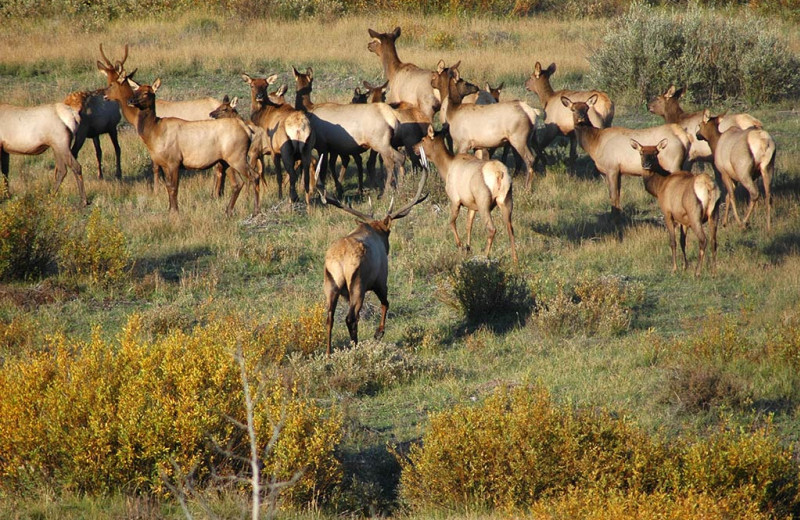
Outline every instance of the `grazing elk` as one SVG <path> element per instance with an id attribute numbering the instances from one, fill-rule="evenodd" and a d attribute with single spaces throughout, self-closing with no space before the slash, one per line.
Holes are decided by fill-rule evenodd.
<path id="1" fill-rule="evenodd" d="M 296 202 L 299 198 L 296 190 L 297 174 L 296 164 L 299 160 L 303 179 L 306 204 L 310 203 L 311 189 L 310 184 L 312 151 L 316 142 L 316 134 L 313 129 L 310 119 L 306 113 L 286 103 L 281 99 L 286 90 L 283 86 L 273 97 L 268 91 L 269 87 L 277 81 L 278 75 L 274 74 L 264 78 L 253 78 L 243 73 L 242 78 L 251 87 L 251 121 L 265 130 L 274 163 L 279 196 L 282 197 L 282 174 L 281 167 L 285 168 L 289 176 L 290 199 Z"/>
<path id="2" fill-rule="evenodd" d="M 22 107 L 5 104 L 0 104 L 0 168 L 3 174 L 3 192 L 9 194 L 9 184 L 8 179 L 10 160 L 10 154 L 39 155 L 49 148 L 53 150 L 55 161 L 55 183 L 54 192 L 58 191 L 69 166 L 75 177 L 82 203 L 85 207 L 87 203 L 81 167 L 71 152 L 70 147 L 73 136 L 79 125 L 80 112 L 85 101 L 86 93 L 73 93 L 68 96 L 64 103 L 54 103 L 30 107 Z"/>
<path id="3" fill-rule="evenodd" d="M 561 99 L 562 105 L 572 111 L 574 131 L 581 146 L 593 160 L 598 171 L 606 178 L 612 207 L 612 214 L 621 214 L 620 197 L 621 175 L 642 176 L 644 171 L 639 154 L 630 147 L 630 139 L 635 139 L 640 142 L 659 142 L 664 138 L 668 143 L 659 155 L 659 161 L 664 170 L 672 172 L 681 170 L 686 158 L 689 145 L 689 137 L 679 125 L 669 124 L 643 129 L 629 129 L 620 127 L 598 128 L 591 123 L 591 109 L 600 97 L 592 94 L 586 101 L 573 101 L 564 95 Z"/>
<path id="4" fill-rule="evenodd" d="M 342 185 L 335 173 L 335 157 L 360 153 L 368 149 L 374 150 L 382 157 L 387 173 L 385 187 L 391 186 L 396 170 L 401 176 L 403 172 L 404 155 L 393 148 L 391 143 L 392 137 L 399 127 L 400 122 L 396 113 L 390 106 L 384 103 L 361 104 L 313 103 L 310 96 L 313 90 L 313 69 L 308 68 L 306 73 L 300 73 L 293 66 L 293 72 L 296 82 L 296 109 L 307 111 L 316 139 L 315 147 L 320 155 L 329 154 L 329 166 L 336 185 L 337 195 L 340 199 L 343 191 Z M 322 168 L 317 184 L 324 186 L 326 168 Z M 370 176 L 374 177 L 374 172 L 370 171 Z"/>
<path id="5" fill-rule="evenodd" d="M 665 222 L 670 239 L 673 265 L 673 272 L 677 271 L 675 226 L 680 227 L 680 243 L 684 261 L 684 270 L 688 268 L 688 260 L 686 256 L 686 239 L 687 229 L 691 228 L 699 242 L 699 256 L 694 276 L 699 276 L 707 246 L 707 239 L 702 224 L 708 222 L 709 233 L 712 255 L 712 270 L 715 270 L 717 243 L 716 239 L 718 204 L 720 195 L 718 187 L 712 178 L 705 174 L 694 175 L 687 171 L 668 172 L 661 167 L 658 158 L 659 152 L 667 147 L 668 141 L 664 138 L 655 146 L 642 145 L 632 138 L 629 145 L 639 153 L 643 170 L 642 175 L 646 191 L 656 198 L 665 218 Z"/>
<path id="6" fill-rule="evenodd" d="M 556 70 L 556 64 L 552 62 L 547 69 L 543 69 L 540 63 L 536 61 L 533 72 L 525 84 L 526 90 L 535 92 L 539 98 L 545 113 L 544 128 L 537 133 L 540 148 L 544 149 L 559 135 L 565 136 L 569 139 L 570 145 L 569 168 L 574 169 L 577 145 L 572 114 L 560 101 L 562 97 L 566 97 L 576 102 L 584 102 L 592 96 L 596 96 L 596 101 L 591 107 L 588 113 L 589 120 L 595 128 L 605 128 L 611 126 L 614 115 L 614 104 L 606 93 L 594 90 L 588 91 L 561 90 L 554 91 L 549 80 Z"/>
<path id="7" fill-rule="evenodd" d="M 356 344 L 358 340 L 358 322 L 365 295 L 368 291 L 373 291 L 381 302 L 381 320 L 374 337 L 379 340 L 383 335 L 389 303 L 387 282 L 388 272 L 389 234 L 393 221 L 405 217 L 415 205 L 419 204 L 427 198 L 427 194 L 422 195 L 428 172 L 423 172 L 416 195 L 412 201 L 397 212 L 392 213 L 393 199 L 386 216 L 381 220 L 374 220 L 372 215 L 368 215 L 341 204 L 336 198 L 322 197 L 323 202 L 337 207 L 355 216 L 361 221 L 358 226 L 352 233 L 333 242 L 326 251 L 324 273 L 324 289 L 326 301 L 327 355 L 331 354 L 331 336 L 334 316 L 339 296 L 347 298 L 349 302 L 349 310 L 346 318 L 346 322 L 351 340 Z"/>
<path id="8" fill-rule="evenodd" d="M 528 145 L 535 132 L 536 121 L 539 111 L 520 101 L 511 101 L 486 105 L 462 104 L 462 97 L 455 86 L 458 78 L 457 65 L 431 74 L 431 85 L 448 97 L 448 104 L 443 110 L 453 142 L 454 153 L 461 153 L 474 148 L 495 148 L 505 143 L 509 143 L 523 160 L 527 173 L 526 186 L 530 187 L 532 181 L 534 164 L 540 157 L 535 158 Z"/>
<path id="9" fill-rule="evenodd" d="M 430 70 L 423 69 L 411 63 L 403 63 L 398 56 L 395 43 L 401 32 L 400 27 L 396 27 L 392 33 L 379 33 L 371 29 L 367 30 L 372 39 L 368 44 L 367 49 L 378 56 L 383 66 L 384 76 L 388 81 L 389 94 L 387 99 L 388 103 L 405 102 L 417 106 L 430 121 L 434 113 L 439 110 L 440 102 L 437 98 L 430 84 Z"/>
<path id="10" fill-rule="evenodd" d="M 235 173 L 232 177 L 234 187 L 226 213 L 231 214 L 242 187 L 235 174 L 252 180 L 254 188 L 254 215 L 260 211 L 259 174 L 248 165 L 248 155 L 254 135 L 244 122 L 237 119 L 212 119 L 201 121 L 187 121 L 177 118 L 159 118 L 156 111 L 155 95 L 161 84 L 160 78 L 151 85 L 141 85 L 128 101 L 128 105 L 137 109 L 136 130 L 149 150 L 153 163 L 164 169 L 170 208 L 173 212 L 178 210 L 177 196 L 179 183 L 179 171 L 181 166 L 188 169 L 206 169 L 218 163 L 223 164 L 223 171 L 232 168 Z"/>
<path id="11" fill-rule="evenodd" d="M 723 225 L 727 224 L 729 208 L 732 204 L 735 218 L 740 225 L 745 226 L 760 195 L 756 182 L 760 175 L 764 184 L 767 219 L 767 231 L 771 230 L 771 198 L 770 193 L 771 181 L 774 175 L 776 145 L 770 134 L 759 128 L 742 129 L 734 126 L 723 132 L 720 130 L 722 116 L 712 117 L 707 109 L 703 112 L 696 138 L 707 141 L 713 153 L 715 168 L 719 173 L 727 191 L 725 214 L 723 220 Z M 748 207 L 743 220 L 740 220 L 735 201 L 735 181 L 741 184 L 748 190 L 750 197 Z"/>
<path id="12" fill-rule="evenodd" d="M 512 220 L 513 201 L 512 194 L 512 180 L 507 168 L 504 164 L 496 160 L 484 160 L 469 154 L 452 154 L 446 148 L 443 135 L 434 133 L 433 127 L 429 126 L 426 135 L 417 146 L 416 150 L 426 154 L 436 166 L 445 184 L 445 190 L 450 200 L 450 219 L 449 224 L 454 234 L 457 247 L 461 248 L 462 244 L 456 226 L 456 220 L 463 205 L 468 211 L 466 230 L 466 250 L 470 249 L 472 226 L 477 212 L 486 223 L 488 237 L 485 255 L 489 255 L 496 231 L 490 212 L 495 206 L 499 206 L 510 239 L 512 259 L 516 264 L 517 258 Z M 423 164 L 427 167 L 427 160 L 423 158 Z"/>
<path id="13" fill-rule="evenodd" d="M 684 112 L 678 101 L 684 92 L 683 88 L 677 89 L 672 84 L 665 93 L 654 98 L 648 105 L 648 109 L 651 113 L 662 116 L 667 123 L 675 123 L 681 125 L 691 138 L 691 144 L 689 152 L 689 161 L 713 162 L 713 157 L 710 147 L 706 141 L 696 139 L 696 135 L 703 116 L 703 110 L 690 113 Z M 751 127 L 762 128 L 762 122 L 748 114 L 725 114 L 720 120 L 720 131 L 724 132 L 732 127 L 746 129 Z"/>

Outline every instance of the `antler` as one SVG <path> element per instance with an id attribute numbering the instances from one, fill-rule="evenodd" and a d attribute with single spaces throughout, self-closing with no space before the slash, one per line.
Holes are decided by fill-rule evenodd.
<path id="1" fill-rule="evenodd" d="M 428 194 L 422 195 L 422 193 L 428 174 L 427 170 L 423 170 L 423 171 L 417 192 L 413 200 L 408 204 L 395 213 L 391 213 L 391 206 L 394 204 L 390 204 L 389 212 L 387 216 L 392 220 L 402 218 L 408 215 L 411 209 L 416 205 L 424 201 L 428 196 Z"/>
<path id="2" fill-rule="evenodd" d="M 125 44 L 124 49 L 124 54 L 121 60 L 120 60 L 116 62 L 116 66 L 119 70 L 123 70 L 123 67 L 126 60 L 127 60 L 129 47 L 128 44 Z"/>
<path id="3" fill-rule="evenodd" d="M 321 201 L 324 205 L 329 204 L 336 207 L 341 209 L 357 217 L 362 220 L 366 221 L 370 221 L 374 220 L 373 215 L 368 215 L 352 208 L 350 205 L 346 206 L 342 204 L 339 200 L 333 197 L 320 193 Z"/>
<path id="4" fill-rule="evenodd" d="M 103 50 L 103 45 L 101 44 L 103 43 L 99 44 L 99 49 L 102 57 L 105 62 L 106 66 L 110 69 L 114 69 L 114 66 L 105 54 Z"/>

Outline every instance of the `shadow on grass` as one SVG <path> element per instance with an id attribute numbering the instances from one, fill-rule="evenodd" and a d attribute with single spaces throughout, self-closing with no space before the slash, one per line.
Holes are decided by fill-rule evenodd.
<path id="1" fill-rule="evenodd" d="M 344 449 L 340 454 L 344 471 L 343 484 L 340 499 L 339 510 L 346 510 L 352 514 L 359 514 L 371 517 L 388 515 L 398 508 L 398 494 L 401 472 L 401 466 L 386 442 L 372 444 L 361 449 Z M 393 448 L 400 454 L 407 454 L 413 441 L 401 443 Z M 379 436 L 383 437 L 384 432 L 380 432 Z M 360 424 L 363 430 L 368 428 Z"/>
<path id="2" fill-rule="evenodd" d="M 800 232 L 787 232 L 773 237 L 772 241 L 765 247 L 764 252 L 773 264 L 780 263 L 785 257 L 800 254 Z"/>
<path id="3" fill-rule="evenodd" d="M 150 274 L 157 270 L 163 279 L 169 282 L 179 282 L 185 271 L 194 267 L 201 258 L 214 256 L 213 251 L 207 247 L 196 247 L 164 256 L 156 257 L 147 257 L 137 260 L 134 270 L 134 276 L 141 277 Z"/>
<path id="4" fill-rule="evenodd" d="M 554 225 L 534 222 L 530 230 L 543 235 L 566 239 L 574 243 L 579 244 L 587 240 L 595 240 L 607 237 L 613 237 L 622 242 L 625 230 L 640 223 L 640 219 L 634 222 L 632 218 L 623 213 L 606 212 L 601 214 L 589 215 L 579 220 L 561 221 Z"/>

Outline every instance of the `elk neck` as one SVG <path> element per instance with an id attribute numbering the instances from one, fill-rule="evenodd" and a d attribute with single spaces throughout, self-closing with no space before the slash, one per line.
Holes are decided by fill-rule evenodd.
<path id="1" fill-rule="evenodd" d="M 554 98 L 555 92 L 550 84 L 549 77 L 542 75 L 538 78 L 534 78 L 533 87 L 534 92 L 539 96 L 542 107 L 546 106 L 549 101 Z"/>
<path id="2" fill-rule="evenodd" d="M 390 79 L 394 77 L 394 76 L 403 65 L 397 54 L 396 46 L 394 41 L 389 42 L 381 42 L 381 59 L 385 78 Z"/>
<path id="3" fill-rule="evenodd" d="M 666 123 L 680 123 L 687 115 L 680 106 L 678 100 L 674 98 L 670 98 L 665 100 L 664 107 L 664 115 Z"/>
<path id="4" fill-rule="evenodd" d="M 658 161 L 657 156 L 654 156 L 651 163 L 646 167 L 643 166 L 643 174 L 642 176 L 645 189 L 649 193 L 654 197 L 657 198 L 666 185 L 667 179 L 670 173 L 663 168 Z"/>
<path id="5" fill-rule="evenodd" d="M 312 111 L 315 105 L 311 100 L 311 95 L 312 89 L 310 85 L 300 88 L 296 91 L 295 108 L 296 110 L 305 111 Z"/>

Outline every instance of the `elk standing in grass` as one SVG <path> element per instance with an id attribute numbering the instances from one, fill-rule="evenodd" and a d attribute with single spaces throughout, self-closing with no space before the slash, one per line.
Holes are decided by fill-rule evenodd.
<path id="1" fill-rule="evenodd" d="M 671 124 L 642 129 L 630 129 L 619 127 L 600 128 L 594 127 L 591 121 L 591 109 L 600 97 L 592 95 L 585 102 L 572 100 L 566 97 L 561 98 L 562 105 L 572 111 L 575 133 L 578 141 L 594 162 L 597 170 L 606 177 L 612 208 L 612 214 L 616 215 L 621 213 L 620 197 L 621 175 L 642 176 L 644 171 L 639 154 L 630 148 L 630 139 L 635 139 L 640 142 L 659 142 L 664 138 L 668 142 L 659 157 L 659 162 L 665 171 L 673 172 L 681 170 L 686 158 L 689 145 L 689 137 L 679 125 Z"/>
<path id="2" fill-rule="evenodd" d="M 736 127 L 731 127 L 723 133 L 720 128 L 722 116 L 711 117 L 709 111 L 705 109 L 696 138 L 707 141 L 713 153 L 715 168 L 719 173 L 727 191 L 725 214 L 723 220 L 723 225 L 727 224 L 729 208 L 733 205 L 734 215 L 740 225 L 745 226 L 760 195 L 756 181 L 760 175 L 763 181 L 765 193 L 767 231 L 771 231 L 771 181 L 774 176 L 776 145 L 770 134 L 761 129 L 755 128 L 743 129 Z M 743 219 L 740 220 L 735 202 L 735 181 L 741 184 L 748 190 L 750 197 L 748 207 Z"/>
<path id="3" fill-rule="evenodd" d="M 461 104 L 462 98 L 455 85 L 458 79 L 457 65 L 449 69 L 431 73 L 431 85 L 448 97 L 448 103 L 443 113 L 449 125 L 449 131 L 453 141 L 453 149 L 455 153 L 462 153 L 475 148 L 495 148 L 505 143 L 509 143 L 523 160 L 527 173 L 526 186 L 530 187 L 532 181 L 535 158 L 528 145 L 534 135 L 536 120 L 539 111 L 520 101 L 511 101 L 486 105 L 468 104 Z"/>
<path id="4" fill-rule="evenodd" d="M 588 116 L 593 126 L 597 128 L 605 128 L 611 126 L 614 115 L 614 104 L 606 93 L 594 90 L 586 91 L 562 90 L 554 91 L 550 83 L 550 78 L 556 70 L 556 64 L 552 62 L 547 69 L 543 69 L 540 63 L 536 61 L 533 72 L 525 84 L 526 90 L 535 92 L 539 98 L 545 113 L 544 128 L 537 132 L 538 141 L 541 149 L 546 148 L 557 136 L 562 135 L 568 137 L 570 144 L 569 168 L 573 170 L 575 163 L 577 142 L 572 113 L 561 104 L 561 97 L 567 97 L 576 102 L 586 102 L 591 96 L 596 96 L 596 101 L 590 108 Z"/>
<path id="5" fill-rule="evenodd" d="M 187 121 L 176 118 L 161 118 L 157 116 L 155 105 L 155 94 L 161 84 L 159 78 L 151 85 L 141 85 L 127 103 L 138 110 L 136 129 L 149 151 L 153 162 L 164 169 L 171 210 L 178 211 L 177 199 L 180 167 L 191 169 L 206 169 L 218 163 L 223 164 L 223 170 L 234 169 L 232 179 L 235 184 L 227 210 L 231 214 L 242 186 L 237 179 L 237 174 L 253 182 L 255 200 L 253 214 L 260 212 L 259 185 L 259 174 L 248 165 L 248 155 L 254 135 L 243 121 L 236 119 L 223 119 L 200 121 Z"/>
<path id="6" fill-rule="evenodd" d="M 71 152 L 70 147 L 73 136 L 79 125 L 79 114 L 85 101 L 86 93 L 77 93 L 67 97 L 64 103 L 55 103 L 31 107 L 21 107 L 0 103 L 0 165 L 3 175 L 4 184 L 1 188 L 4 193 L 9 194 L 8 178 L 10 161 L 10 154 L 37 155 L 52 147 L 55 160 L 55 183 L 54 192 L 57 192 L 66 174 L 67 166 L 71 169 L 75 177 L 82 204 L 87 205 L 81 166 Z"/>
<path id="7" fill-rule="evenodd" d="M 713 155 L 707 142 L 696 138 L 700 123 L 703 117 L 703 110 L 691 113 L 684 112 L 678 101 L 684 92 L 683 88 L 677 89 L 672 84 L 665 93 L 656 97 L 648 105 L 648 110 L 652 113 L 662 116 L 667 123 L 679 124 L 689 134 L 691 141 L 689 153 L 689 161 L 713 162 Z M 732 127 L 737 127 L 743 129 L 754 127 L 760 129 L 763 123 L 748 114 L 726 114 L 720 118 L 719 128 L 722 133 Z"/>
<path id="8" fill-rule="evenodd" d="M 517 263 L 514 232 L 512 222 L 513 199 L 512 194 L 512 180 L 507 168 L 502 162 L 495 160 L 483 160 L 469 154 L 451 154 L 447 149 L 442 135 L 435 135 L 433 127 L 429 125 L 427 134 L 417 146 L 436 166 L 445 184 L 445 190 L 450 200 L 450 226 L 454 234 L 457 248 L 463 247 L 457 231 L 456 220 L 462 206 L 468 208 L 466 250 L 470 249 L 472 226 L 478 212 L 487 225 L 488 237 L 485 255 L 489 255 L 496 231 L 490 212 L 495 206 L 499 206 L 509 237 L 513 261 Z"/>
<path id="9" fill-rule="evenodd" d="M 385 77 L 388 81 L 389 94 L 387 99 L 388 103 L 406 102 L 418 107 L 428 120 L 432 120 L 434 113 L 439 109 L 440 101 L 436 96 L 430 82 L 430 70 L 423 69 L 411 63 L 403 63 L 398 56 L 395 43 L 401 32 L 400 27 L 396 27 L 392 33 L 379 33 L 371 29 L 367 30 L 372 39 L 367 46 L 368 50 L 374 53 L 380 58 L 383 68 Z"/>
<path id="10" fill-rule="evenodd" d="M 427 178 L 427 173 L 423 171 L 414 200 L 398 211 L 393 213 L 391 203 L 385 219 L 375 221 L 372 216 L 342 205 L 337 199 L 322 197 L 323 202 L 337 207 L 355 216 L 361 221 L 358 226 L 352 233 L 333 242 L 326 252 L 324 272 L 324 289 L 326 301 L 327 355 L 331 354 L 331 338 L 334 316 L 339 296 L 349 299 L 349 310 L 346 318 L 346 322 L 351 340 L 356 344 L 358 340 L 358 322 L 365 295 L 368 291 L 373 291 L 381 302 L 381 320 L 374 337 L 378 340 L 383 336 L 388 305 L 388 261 L 390 229 L 393 221 L 405 217 L 414 206 L 424 201 L 428 195 L 421 195 Z"/>
<path id="11" fill-rule="evenodd" d="M 118 137 L 118 127 L 121 117 L 119 105 L 113 101 L 105 99 L 104 88 L 87 93 L 86 100 L 80 114 L 80 123 L 75 133 L 71 152 L 76 159 L 87 138 L 92 139 L 96 155 L 98 167 L 98 177 L 103 179 L 102 156 L 102 151 L 100 143 L 100 135 L 108 134 L 114 148 L 116 159 L 116 178 L 121 180 L 121 152 Z"/>
<path id="12" fill-rule="evenodd" d="M 690 227 L 697 237 L 699 245 L 699 256 L 695 272 L 696 277 L 700 273 L 707 246 L 707 238 L 703 228 L 703 223 L 708 222 L 712 256 L 711 267 L 715 270 L 717 242 L 716 238 L 719 194 L 719 190 L 713 179 L 705 174 L 693 175 L 687 171 L 667 172 L 660 166 L 658 158 L 659 152 L 667 147 L 668 141 L 664 138 L 655 146 L 644 146 L 632 138 L 629 145 L 640 154 L 645 189 L 656 198 L 665 218 L 665 222 L 670 239 L 674 273 L 677 269 L 676 239 L 675 232 L 676 226 L 680 228 L 680 243 L 684 261 L 684 270 L 688 268 L 688 260 L 686 256 L 686 231 Z"/>

